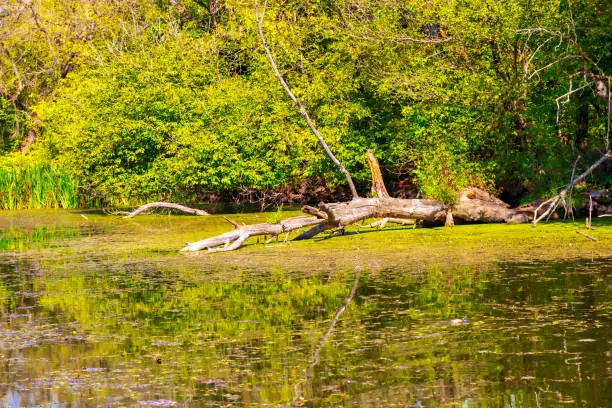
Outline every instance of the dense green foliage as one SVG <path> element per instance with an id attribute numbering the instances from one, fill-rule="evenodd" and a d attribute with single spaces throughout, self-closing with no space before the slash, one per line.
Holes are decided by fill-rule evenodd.
<path id="1" fill-rule="evenodd" d="M 605 99 L 596 94 L 596 81 L 612 73 L 612 49 L 610 45 L 611 9 L 604 0 L 556 1 L 384 1 L 345 0 L 269 3 L 264 28 L 272 51 L 285 78 L 310 113 L 329 145 L 365 192 L 369 177 L 363 154 L 372 147 L 396 189 L 416 182 L 424 195 L 452 202 L 456 191 L 470 184 L 490 188 L 512 182 L 535 196 L 567 182 L 575 157 L 582 155 L 579 170 L 588 164 L 593 151 L 609 149 L 608 108 Z M 0 154 L 11 155 L 28 144 L 27 132 L 35 132 L 36 140 L 26 154 L 64 169 L 80 184 L 82 196 L 89 202 L 120 205 L 153 199 L 198 200 L 214 192 L 271 189 L 305 184 L 342 185 L 343 177 L 326 157 L 274 77 L 257 36 L 252 3 L 231 0 L 135 1 L 131 2 L 85 1 L 69 5 L 53 0 L 36 0 L 29 2 L 15 1 L 0 12 L 3 29 L 0 38 Z"/>

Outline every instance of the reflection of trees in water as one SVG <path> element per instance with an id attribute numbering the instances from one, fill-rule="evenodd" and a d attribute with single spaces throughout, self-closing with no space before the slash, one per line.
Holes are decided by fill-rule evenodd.
<path id="1" fill-rule="evenodd" d="M 103 394 L 116 395 L 145 384 L 150 387 L 132 394 L 149 398 L 154 393 L 167 398 L 171 383 L 178 401 L 208 401 L 221 404 L 229 394 L 264 403 L 298 402 L 334 404 L 333 395 L 372 407 L 384 399 L 407 404 L 442 405 L 469 399 L 507 401 L 511 392 L 517 404 L 536 406 L 534 389 L 553 390 L 568 399 L 582 395 L 591 398 L 592 388 L 605 386 L 599 373 L 606 360 L 598 357 L 610 332 L 610 325 L 588 332 L 596 324 L 607 323 L 599 312 L 588 311 L 586 321 L 583 308 L 606 304 L 605 289 L 594 274 L 584 276 L 585 264 L 557 265 L 505 265 L 478 272 L 471 268 L 431 269 L 421 274 L 406 274 L 399 270 L 361 274 L 356 268 L 349 292 L 346 274 L 335 272 L 323 278 L 319 275 L 295 280 L 275 272 L 252 281 L 247 274 L 212 282 L 197 271 L 159 270 L 148 264 L 114 265 L 109 261 L 66 267 L 65 260 L 43 261 L 44 275 L 36 271 L 40 263 L 0 264 L 3 283 L 10 282 L 16 293 L 33 292 L 32 328 L 47 334 L 39 345 L 3 354 L 13 360 L 0 372 L 0 395 L 23 391 L 7 384 L 24 384 L 24 378 L 35 379 L 41 384 L 29 384 L 39 401 L 55 401 L 46 388 L 56 389 L 57 400 L 72 401 L 76 397 L 69 384 L 61 388 L 57 382 L 89 376 L 79 390 L 97 387 L 96 402 Z M 447 317 L 469 316 L 468 326 L 446 327 Z M 588 330 L 579 336 L 595 338 L 597 342 L 577 342 L 577 328 Z M 543 405 L 558 394 L 538 392 Z M 99 357 L 107 357 L 104 367 Z M 333 341 L 335 348 L 325 346 Z"/>
<path id="2" fill-rule="evenodd" d="M 311 362 L 308 367 L 304 370 L 305 378 L 296 383 L 293 388 L 294 393 L 293 402 L 295 402 L 301 397 L 303 392 L 301 388 L 305 382 L 312 378 L 314 367 L 319 364 L 319 356 L 322 349 L 326 344 L 334 329 L 340 317 L 344 312 L 349 304 L 353 299 L 356 293 L 361 269 L 358 265 L 355 268 L 355 277 L 349 294 L 345 299 L 342 305 L 338 310 L 330 322 L 330 324 L 325 333 L 317 345 L 311 357 Z"/>
<path id="3" fill-rule="evenodd" d="M 71 226 L 46 226 L 26 229 L 19 227 L 11 226 L 1 231 L 0 238 L 0 250 L 10 251 L 19 250 L 25 250 L 40 247 L 51 247 L 57 245 L 61 240 L 75 238 L 82 235 L 91 234 L 94 227 L 85 226 L 81 227 Z"/>
<path id="4" fill-rule="evenodd" d="M 75 397 L 70 390 L 72 386 L 60 385 L 68 380 L 81 378 L 85 383 L 80 388 L 89 386 L 99 391 L 112 393 L 106 381 L 93 371 L 83 377 L 83 368 L 99 369 L 100 356 L 109 356 L 107 369 L 114 374 L 113 386 L 127 389 L 172 378 L 180 384 L 178 394 L 187 398 L 205 397 L 199 379 L 223 377 L 221 395 L 243 388 L 244 370 L 265 376 L 267 371 L 286 381 L 286 357 L 295 347 L 295 336 L 300 336 L 306 344 L 310 336 L 300 334 L 311 332 L 336 304 L 344 288 L 344 274 L 337 274 L 322 284 L 320 276 L 296 280 L 273 276 L 271 280 L 248 282 L 232 279 L 228 282 L 202 282 L 197 273 L 177 279 L 177 271 L 153 269 L 148 266 L 118 265 L 101 268 L 98 261 L 92 263 L 93 269 L 66 266 L 65 260 L 56 262 L 44 260 L 45 273 L 30 274 L 37 292 L 36 309 L 32 310 L 30 325 L 40 344 L 31 344 L 22 350 L 16 345 L 10 355 L 15 358 L 9 370 L 3 372 L 12 378 L 3 384 L 20 384 L 38 394 L 38 401 L 55 401 L 40 390 L 51 387 L 58 391 L 62 401 L 73 401 Z M 149 369 L 149 361 L 163 360 L 161 375 Z M 14 329 L 22 337 L 27 335 L 25 325 Z M 9 391 L 23 394 L 20 389 L 12 387 Z M 163 393 L 167 390 L 158 384 L 157 389 Z M 127 360 L 127 369 L 120 369 Z M 39 384 L 29 383 L 34 378 Z M 263 399 L 268 391 L 263 389 Z"/>
<path id="5" fill-rule="evenodd" d="M 23 354 L 23 350 L 37 345 L 37 340 L 41 337 L 41 333 L 37 326 L 37 294 L 35 290 L 35 279 L 40 273 L 40 267 L 35 261 L 24 259 L 9 259 L 0 263 L 0 360 L 2 364 L 0 371 L 0 395 L 5 396 L 0 399 L 3 406 L 13 407 L 32 406 L 42 401 L 39 397 L 40 391 L 19 390 L 14 387 L 29 373 L 24 368 L 27 357 Z"/>
<path id="6" fill-rule="evenodd" d="M 358 401 L 361 406 L 376 406 L 375 401 L 391 400 L 413 405 L 419 400 L 428 405 L 447 404 L 471 398 L 475 401 L 488 401 L 494 394 L 496 401 L 510 403 L 510 395 L 517 405 L 534 406 L 539 403 L 591 399 L 605 405 L 610 397 L 592 394 L 606 385 L 606 339 L 612 335 L 610 314 L 602 307 L 609 303 L 605 280 L 607 261 L 592 262 L 506 264 L 478 273 L 472 269 L 428 270 L 421 276 L 401 275 L 400 271 L 368 274 L 360 280 L 358 307 L 351 312 L 351 322 L 336 340 L 336 353 L 330 352 L 325 369 L 310 370 L 321 376 L 318 383 L 325 384 L 325 389 L 315 389 L 313 398 L 337 395 L 340 400 Z M 444 325 L 444 319 L 465 314 L 470 317 L 470 324 L 458 327 Z"/>
<path id="7" fill-rule="evenodd" d="M 16 390 L 15 388 L 5 393 L 3 398 L 0 398 L 0 402 L 3 407 L 11 408 L 32 407 L 36 407 L 48 404 L 55 407 L 63 406 L 67 403 L 73 403 L 79 400 L 75 398 L 67 401 L 60 395 L 60 391 L 57 389 L 42 389 L 38 388 L 33 390 L 25 389 Z"/>
<path id="8" fill-rule="evenodd" d="M 4 318 L 9 318 L 13 315 L 18 314 L 18 309 L 27 310 L 36 305 L 36 295 L 33 287 L 35 278 L 40 272 L 40 267 L 36 262 L 25 259 L 10 260 L 10 259 L 6 262 L 0 262 L 0 312 Z"/>

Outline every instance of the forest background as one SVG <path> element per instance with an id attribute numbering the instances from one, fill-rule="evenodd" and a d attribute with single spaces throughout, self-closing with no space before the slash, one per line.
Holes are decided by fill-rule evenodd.
<path id="1" fill-rule="evenodd" d="M 349 197 L 344 178 L 324 153 L 274 76 L 258 38 L 252 1 L 234 0 L 3 0 L 0 4 L 0 208 L 129 206 L 159 200 L 193 203 L 205 201 L 257 202 L 262 205 Z M 610 76 L 612 72 L 612 8 L 607 0 L 543 1 L 515 0 L 338 0 L 289 0 L 269 3 L 264 27 L 269 45 L 282 74 L 310 114 L 332 150 L 351 173 L 362 195 L 369 190 L 370 176 L 364 152 L 372 148 L 379 159 L 392 194 L 402 197 L 421 195 L 452 203 L 458 191 L 469 185 L 488 189 L 513 205 L 551 194 L 568 183 L 573 169 L 577 174 L 610 149 Z M 610 161 L 589 178 L 590 187 L 609 187 L 612 182 Z"/>

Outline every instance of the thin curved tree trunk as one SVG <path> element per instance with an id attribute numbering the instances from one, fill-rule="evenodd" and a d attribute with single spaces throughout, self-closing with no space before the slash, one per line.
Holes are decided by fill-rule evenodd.
<path id="1" fill-rule="evenodd" d="M 347 170 L 335 156 L 327 144 L 314 125 L 306 110 L 297 97 L 293 93 L 279 71 L 267 44 L 263 30 L 263 23 L 265 15 L 267 1 L 265 1 L 260 15 L 258 9 L 258 1 L 255 0 L 254 4 L 256 21 L 259 35 L 261 40 L 267 57 L 273 70 L 275 75 L 288 95 L 296 106 L 308 125 L 311 131 L 315 136 L 328 156 L 336 166 L 344 175 L 351 192 L 353 199 L 360 198 L 354 185 L 352 178 Z"/>

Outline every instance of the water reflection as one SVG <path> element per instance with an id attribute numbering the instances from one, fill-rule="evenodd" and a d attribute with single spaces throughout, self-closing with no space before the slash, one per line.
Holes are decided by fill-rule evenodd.
<path id="1" fill-rule="evenodd" d="M 131 263 L 119 263 L 105 256 L 61 257 L 39 259 L 7 252 L 0 260 L 0 399 L 4 406 L 78 406 L 123 405 L 242 406 L 299 405 L 311 406 L 504 407 L 572 406 L 605 407 L 612 405 L 609 379 L 612 369 L 610 342 L 612 336 L 611 259 L 464 266 L 354 270 L 354 265 L 344 265 L 326 273 L 294 276 L 281 271 L 263 271 L 256 277 L 233 270 L 211 279 L 204 266 L 185 271 L 157 265 L 149 256 L 135 256 Z M 449 325 L 450 319 L 468 317 L 468 324 Z"/>
<path id="2" fill-rule="evenodd" d="M 304 399 L 302 395 L 302 388 L 305 382 L 309 381 L 312 377 L 314 368 L 319 364 L 320 353 L 322 349 L 327 343 L 338 321 L 348 306 L 355 296 L 358 286 L 361 268 L 358 264 L 355 268 L 355 277 L 350 292 L 332 319 L 325 333 L 315 348 L 311 358 L 312 362 L 307 367 L 304 371 L 305 378 L 296 383 L 293 388 L 294 394 L 292 402 L 295 403 Z"/>

